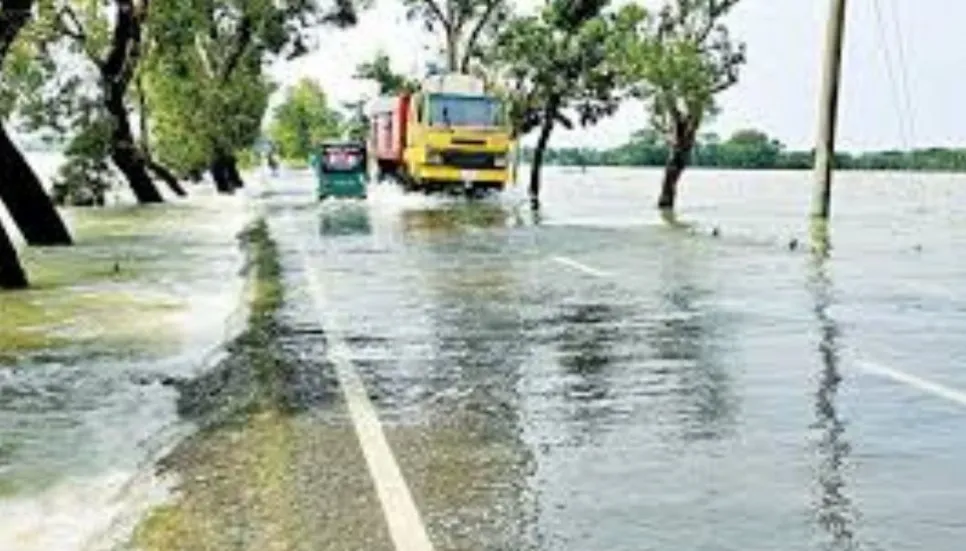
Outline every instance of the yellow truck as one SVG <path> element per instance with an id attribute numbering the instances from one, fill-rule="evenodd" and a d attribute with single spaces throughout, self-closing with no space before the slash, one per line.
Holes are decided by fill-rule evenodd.
<path id="1" fill-rule="evenodd" d="M 405 188 L 429 193 L 444 192 L 463 192 L 475 193 L 505 190 L 511 183 L 511 151 L 513 144 L 506 105 L 497 95 L 487 91 L 482 80 L 466 74 L 449 73 L 425 77 L 416 92 L 377 98 L 371 105 L 369 140 L 377 178 L 395 177 Z"/>

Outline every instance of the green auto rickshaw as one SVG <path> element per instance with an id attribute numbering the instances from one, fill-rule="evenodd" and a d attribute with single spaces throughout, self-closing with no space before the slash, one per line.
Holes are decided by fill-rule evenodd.
<path id="1" fill-rule="evenodd" d="M 317 147 L 310 156 L 310 163 L 316 175 L 318 200 L 323 200 L 330 197 L 366 198 L 368 174 L 367 167 L 367 154 L 365 144 L 357 141 L 332 140 L 324 142 Z"/>

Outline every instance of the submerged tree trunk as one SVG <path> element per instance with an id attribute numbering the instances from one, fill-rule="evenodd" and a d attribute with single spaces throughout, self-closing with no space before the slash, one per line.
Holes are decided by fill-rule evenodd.
<path id="1" fill-rule="evenodd" d="M 10 139 L 5 129 L 0 123 L 0 166 L 2 170 L 0 177 L 0 199 L 5 205 L 27 243 L 34 246 L 71 245 L 72 241 L 70 233 L 43 187 L 38 177 Z"/>
<path id="2" fill-rule="evenodd" d="M 543 112 L 540 132 L 534 151 L 531 168 L 531 175 L 529 189 L 529 194 L 532 208 L 539 208 L 539 197 L 541 185 L 541 173 L 544 156 L 554 126 L 555 118 L 559 104 L 559 99 L 555 97 L 551 97 Z"/>
<path id="3" fill-rule="evenodd" d="M 117 8 L 110 53 L 100 66 L 102 83 L 104 94 L 104 106 L 113 119 L 113 130 L 111 140 L 111 159 L 128 182 L 139 203 L 163 203 L 163 199 L 148 173 L 146 160 L 138 149 L 134 140 L 127 109 L 124 102 L 124 97 L 140 57 L 142 22 L 148 7 L 145 0 L 140 10 L 135 11 L 132 0 L 114 0 Z"/>
<path id="4" fill-rule="evenodd" d="M 232 154 L 221 151 L 217 151 L 211 164 L 210 171 L 215 182 L 216 188 L 219 193 L 230 194 L 236 189 L 243 187 L 243 183 L 237 168 L 237 160 Z"/>
<path id="5" fill-rule="evenodd" d="M 231 194 L 234 190 L 227 177 L 227 172 L 223 163 L 217 159 L 212 162 L 210 169 L 210 172 L 217 191 L 223 194 Z"/>
<path id="6" fill-rule="evenodd" d="M 669 153 L 666 161 L 660 196 L 657 207 L 662 210 L 674 210 L 676 202 L 678 184 L 688 164 L 694 145 L 694 132 L 688 131 L 676 132 L 673 141 L 669 145 Z"/>
<path id="7" fill-rule="evenodd" d="M 177 177 L 168 168 L 153 160 L 146 154 L 146 161 L 148 169 L 158 178 L 165 182 L 168 187 L 177 195 L 183 197 L 187 195 L 186 191 L 180 183 Z"/>
<path id="8" fill-rule="evenodd" d="M 0 122 L 0 192 L 0 200 L 4 203 L 28 244 L 41 246 L 52 245 L 71 245 L 73 239 L 34 171 L 12 141 Z M 12 43 L 29 19 L 34 0 L 5 0 L 0 8 L 0 70 Z"/>
<path id="9" fill-rule="evenodd" d="M 227 168 L 229 180 L 235 189 L 239 189 L 244 187 L 244 182 L 238 169 L 237 158 L 231 154 L 227 158 Z"/>
<path id="10" fill-rule="evenodd" d="M 111 111 L 114 121 L 114 130 L 112 134 L 111 155 L 112 161 L 128 182 L 138 202 L 143 204 L 163 202 L 163 198 L 148 173 L 145 160 L 133 141 L 127 114 L 122 105 L 119 111 Z"/>
<path id="11" fill-rule="evenodd" d="M 0 224 L 0 289 L 22 289 L 28 287 L 28 282 L 26 274 L 21 265 L 16 250 L 13 245 L 1 222 Z"/>

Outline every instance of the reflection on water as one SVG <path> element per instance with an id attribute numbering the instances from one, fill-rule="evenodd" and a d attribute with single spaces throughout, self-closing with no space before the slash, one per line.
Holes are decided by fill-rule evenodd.
<path id="1" fill-rule="evenodd" d="M 658 269 L 661 288 L 661 309 L 653 323 L 648 338 L 662 366 L 673 364 L 665 373 L 676 381 L 676 407 L 680 416 L 682 436 L 687 440 L 719 439 L 733 432 L 737 423 L 738 399 L 733 388 L 733 378 L 722 360 L 717 344 L 719 338 L 715 313 L 698 304 L 701 298 L 707 294 L 696 280 L 703 267 L 694 265 L 691 256 L 705 254 L 701 251 L 680 250 L 663 261 Z"/>
<path id="2" fill-rule="evenodd" d="M 610 404 L 612 380 L 610 371 L 615 359 L 616 347 L 619 343 L 619 312 L 612 306 L 604 303 L 576 304 L 563 316 L 564 327 L 557 339 L 560 352 L 559 362 L 566 375 L 564 393 L 569 406 L 571 421 L 567 425 L 577 432 L 582 445 L 588 440 L 596 440 L 605 433 L 614 412 Z"/>
<path id="3" fill-rule="evenodd" d="M 419 437 L 410 442 L 396 442 L 402 450 L 420 443 L 418 453 L 403 453 L 409 480 L 429 505 L 425 514 L 436 543 L 444 549 L 532 549 L 533 511 L 529 496 L 529 480 L 533 459 L 522 439 L 519 389 L 520 369 L 528 352 L 524 321 L 520 308 L 519 269 L 508 250 L 512 245 L 505 235 L 482 233 L 472 241 L 428 240 L 414 234 L 410 252 L 420 258 L 418 264 L 427 294 L 426 305 L 432 333 L 431 350 L 419 361 L 424 370 L 419 374 L 430 395 L 428 417 Z M 504 209 L 480 202 L 403 212 L 407 229 L 447 236 L 470 229 L 504 226 L 508 215 Z"/>
<path id="4" fill-rule="evenodd" d="M 461 231 L 477 229 L 494 229 L 508 226 L 511 216 L 506 207 L 498 203 L 488 202 L 454 202 L 432 207 L 403 210 L 401 214 L 404 230 L 407 235 L 416 236 L 423 234 L 440 235 L 452 234 Z"/>
<path id="5" fill-rule="evenodd" d="M 814 313 L 819 324 L 820 338 L 818 349 L 821 362 L 821 369 L 815 401 L 816 422 L 811 427 L 819 433 L 816 447 L 819 457 L 817 471 L 817 500 L 813 505 L 818 524 L 827 534 L 824 548 L 836 551 L 854 550 L 859 546 L 854 533 L 856 512 L 846 490 L 846 469 L 850 446 L 845 436 L 845 425 L 837 411 L 836 402 L 838 389 L 843 379 L 839 371 L 840 349 L 840 333 L 837 323 L 828 315 L 828 309 L 832 302 L 832 284 L 827 271 L 828 234 L 824 232 L 814 233 L 813 252 L 811 266 L 810 285 L 814 301 Z"/>
<path id="6" fill-rule="evenodd" d="M 363 234 L 370 234 L 372 230 L 368 209 L 364 203 L 348 203 L 342 204 L 324 205 L 320 213 L 319 230 L 321 236 L 329 236 Z"/>

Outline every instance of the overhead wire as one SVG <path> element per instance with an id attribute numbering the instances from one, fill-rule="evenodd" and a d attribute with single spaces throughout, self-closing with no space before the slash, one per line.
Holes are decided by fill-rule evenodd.
<path id="1" fill-rule="evenodd" d="M 905 39 L 903 33 L 899 15 L 895 0 L 891 0 L 893 29 L 896 37 L 897 54 L 901 89 L 904 96 L 904 106 L 906 111 L 908 136 L 911 141 L 915 142 L 915 112 L 912 104 L 907 67 L 905 49 Z"/>
<path id="2" fill-rule="evenodd" d="M 923 192 L 921 180 L 917 182 L 915 174 L 916 167 L 912 166 L 915 143 L 915 134 L 914 113 L 910 90 L 906 60 L 905 41 L 895 0 L 890 0 L 891 14 L 891 28 L 887 23 L 880 0 L 874 0 L 870 3 L 874 13 L 883 56 L 899 127 L 899 137 L 904 156 L 908 156 L 905 166 L 901 170 L 910 189 L 904 190 L 915 195 L 915 199 L 921 209 L 923 201 Z M 893 42 L 896 47 L 896 64 L 893 59 L 890 46 Z M 893 31 L 890 37 L 888 30 Z"/>
<path id="3" fill-rule="evenodd" d="M 910 138 L 907 129 L 907 125 L 904 107 L 904 98 L 900 97 L 902 92 L 895 74 L 895 69 L 892 57 L 889 38 L 887 35 L 885 19 L 880 4 L 880 0 L 873 0 L 871 4 L 876 20 L 876 27 L 881 45 L 881 50 L 890 86 L 890 90 L 894 107 L 896 111 L 899 130 L 899 137 L 904 149 L 908 151 Z"/>

